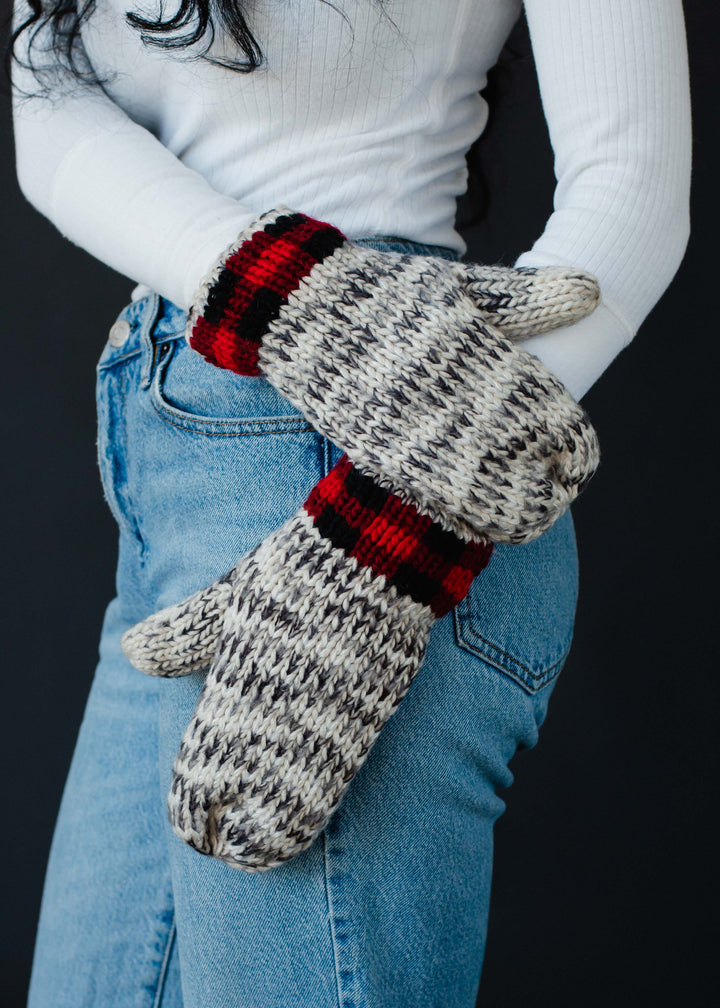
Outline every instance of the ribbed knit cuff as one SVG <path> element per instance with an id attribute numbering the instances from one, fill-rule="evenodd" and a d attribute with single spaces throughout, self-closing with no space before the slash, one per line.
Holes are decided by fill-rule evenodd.
<path id="1" fill-rule="evenodd" d="M 258 357 L 263 337 L 292 292 L 316 265 L 334 253 L 347 239 L 336 227 L 280 206 L 264 214 L 240 236 L 237 242 L 224 253 L 222 259 L 200 287 L 189 314 L 187 338 L 190 346 L 212 364 L 245 375 L 259 375 Z"/>
<path id="2" fill-rule="evenodd" d="M 493 547 L 489 540 L 463 540 L 355 468 L 346 455 L 314 488 L 304 506 L 321 535 L 377 575 L 382 575 L 401 593 L 430 608 L 438 619 L 450 611 L 467 595 L 473 579 L 489 562 Z"/>

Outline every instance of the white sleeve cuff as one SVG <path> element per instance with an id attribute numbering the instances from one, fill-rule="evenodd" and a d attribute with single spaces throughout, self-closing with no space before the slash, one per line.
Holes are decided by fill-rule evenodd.
<path id="1" fill-rule="evenodd" d="M 573 324 L 521 341 L 516 345 L 539 358 L 548 369 L 559 378 L 574 398 L 579 401 L 616 356 L 632 339 L 633 334 L 608 305 L 601 303 L 592 314 Z"/>

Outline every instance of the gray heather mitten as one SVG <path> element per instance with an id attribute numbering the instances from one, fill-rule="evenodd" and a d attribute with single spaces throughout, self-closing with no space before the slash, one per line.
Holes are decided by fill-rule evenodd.
<path id="1" fill-rule="evenodd" d="M 350 242 L 333 226 L 281 207 L 259 217 L 222 256 L 199 288 L 188 315 L 186 335 L 191 346 L 214 364 L 247 375 L 262 374 L 306 415 L 316 429 L 345 451 L 358 467 L 465 537 L 485 535 L 498 542 L 524 542 L 541 534 L 561 515 L 593 473 L 598 461 L 597 437 L 583 409 L 538 359 L 514 346 L 503 335 L 523 336 L 573 321 L 592 311 L 600 298 L 597 283 L 588 273 L 564 269 L 510 269 L 467 265 L 433 257 L 378 251 Z M 488 321 L 489 314 L 504 326 L 504 335 Z"/>
<path id="2" fill-rule="evenodd" d="M 216 653 L 199 701 L 176 758 L 168 806 L 174 832 L 195 849 L 250 872 L 276 866 L 306 848 L 326 824 L 382 728 L 406 692 L 422 662 L 431 625 L 466 596 L 473 578 L 487 564 L 493 547 L 487 539 L 472 541 L 459 536 L 358 471 L 345 456 L 314 489 L 303 507 L 241 561 L 221 582 L 226 606 Z M 209 614 L 201 592 L 147 619 L 123 636 L 123 650 L 140 669 L 163 675 L 163 657 L 205 638 Z"/>

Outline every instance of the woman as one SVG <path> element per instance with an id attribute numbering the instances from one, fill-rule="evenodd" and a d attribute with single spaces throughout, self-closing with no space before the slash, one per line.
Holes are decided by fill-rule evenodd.
<path id="1" fill-rule="evenodd" d="M 329 438 L 322 405 L 308 418 L 304 367 L 287 387 L 272 368 L 228 367 L 194 328 L 198 319 L 214 324 L 207 302 L 231 256 L 266 231 L 265 212 L 286 205 L 340 233 L 327 257 L 345 267 L 338 287 L 315 265 L 306 334 L 331 298 L 346 294 L 350 265 L 368 283 L 388 264 L 384 317 L 400 289 L 422 300 L 418 286 L 397 287 L 415 257 L 447 317 L 476 297 L 475 333 L 524 337 L 533 361 L 560 380 L 538 406 L 537 431 L 568 393 L 579 399 L 635 332 L 674 274 L 686 243 L 689 162 L 687 69 L 680 2 L 534 0 L 525 4 L 558 174 L 554 214 L 518 267 L 566 267 L 563 284 L 585 271 L 598 279 L 603 303 L 570 308 L 571 322 L 547 331 L 531 295 L 531 324 L 520 325 L 514 274 L 500 299 L 484 299 L 488 273 L 452 270 L 466 248 L 453 226 L 455 199 L 465 186 L 464 153 L 483 128 L 486 108 L 479 92 L 520 9 L 516 2 L 385 4 L 358 1 L 343 9 L 310 2 L 253 4 L 244 21 L 218 4 L 209 59 L 202 60 L 205 7 L 191 4 L 167 24 L 147 22 L 110 1 L 85 14 L 74 55 L 82 80 L 50 72 L 63 51 L 62 34 L 40 36 L 32 71 L 15 65 L 18 176 L 24 192 L 68 237 L 139 284 L 111 330 L 98 366 L 99 459 L 106 495 L 120 526 L 118 594 L 106 611 L 100 658 L 61 808 L 47 874 L 29 1005 L 472 1005 L 477 991 L 488 910 L 494 822 L 504 807 L 495 790 L 512 780 L 506 764 L 519 746 L 533 746 L 570 641 L 576 593 L 576 559 L 569 511 L 535 539 L 502 526 L 492 558 L 480 556 L 470 590 L 433 624 L 421 669 L 378 737 L 328 822 L 316 803 L 321 829 L 292 852 L 263 848 L 259 864 L 249 865 L 232 818 L 222 844 L 199 782 L 178 793 L 177 784 L 199 760 L 186 746 L 198 699 L 207 698 L 207 657 L 187 677 L 142 676 L 126 659 L 120 639 L 152 639 L 154 623 L 134 624 L 214 583 L 246 552 L 278 535 L 342 461 L 347 425 Z M 404 483 L 404 465 L 389 481 L 402 498 L 426 505 L 446 533 L 476 535 L 477 522 L 463 530 L 439 479 L 431 497 Z M 212 654 L 224 619 L 231 651 L 242 639 L 243 566 L 224 597 L 208 609 Z M 147 672 L 181 672 L 188 640 L 181 641 L 162 670 L 153 652 Z M 295 286 L 272 324 L 263 318 L 262 345 L 288 312 Z M 156 46 L 198 23 L 198 36 L 168 49 Z M 511 377 L 522 352 L 503 344 Z M 177 799 L 168 823 L 164 800 L 171 787 Z M 262 261 L 254 258 L 239 271 L 241 281 Z M 226 684 L 230 655 L 213 684 Z M 420 328 L 418 342 L 443 328 Z M 388 387 L 403 387 L 400 367 Z M 67 34 L 73 12 L 58 21 Z"/>

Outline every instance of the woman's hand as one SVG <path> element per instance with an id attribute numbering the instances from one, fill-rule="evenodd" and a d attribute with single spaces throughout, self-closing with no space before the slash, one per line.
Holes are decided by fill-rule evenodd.
<path id="1" fill-rule="evenodd" d="M 168 806 L 174 832 L 196 849 L 249 872 L 276 866 L 306 848 L 326 824 L 382 728 L 407 691 L 422 662 L 431 625 L 466 596 L 473 579 L 489 562 L 493 546 L 488 540 L 465 541 L 379 485 L 344 458 L 317 485 L 302 508 L 237 564 L 218 586 L 226 608 L 217 620 L 219 639 L 203 691 L 176 758 Z M 207 640 L 210 614 L 200 593 L 143 621 L 123 636 L 122 648 L 136 666 L 155 675 L 181 675 L 195 668 L 195 660 L 168 667 L 171 651 L 200 655 Z"/>
<path id="2" fill-rule="evenodd" d="M 565 324 L 591 312 L 599 301 L 598 285 L 588 273 L 565 269 L 519 269 L 465 265 L 436 257 L 377 251 L 348 241 L 336 228 L 281 207 L 260 217 L 223 256 L 198 291 L 188 316 L 187 334 L 190 345 L 212 363 L 245 374 L 262 374 L 307 416 L 309 421 L 368 473 L 463 536 L 487 536 L 497 542 L 526 542 L 551 527 L 591 477 L 599 459 L 596 435 L 583 409 L 535 357 L 516 348 L 505 335 L 520 338 Z"/>

